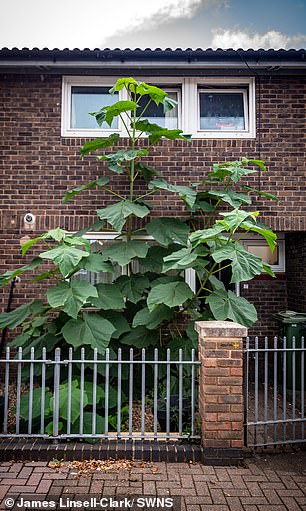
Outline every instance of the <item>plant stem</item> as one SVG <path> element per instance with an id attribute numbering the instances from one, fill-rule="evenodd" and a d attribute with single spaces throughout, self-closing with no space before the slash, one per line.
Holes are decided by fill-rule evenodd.
<path id="1" fill-rule="evenodd" d="M 110 193 L 115 196 L 116 196 L 122 200 L 125 200 L 125 198 L 119 194 L 110 189 L 106 188 L 103 188 L 105 191 Z"/>

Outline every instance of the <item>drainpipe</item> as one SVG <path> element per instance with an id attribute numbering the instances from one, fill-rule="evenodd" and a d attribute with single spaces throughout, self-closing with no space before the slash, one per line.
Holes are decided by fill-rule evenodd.
<path id="1" fill-rule="evenodd" d="M 14 277 L 12 280 L 10 287 L 9 296 L 7 305 L 6 312 L 10 312 L 11 308 L 12 300 L 13 300 L 14 288 L 17 282 L 21 281 L 20 280 L 18 277 Z M 0 345 L 0 358 L 2 358 L 2 355 L 5 343 L 7 331 L 7 327 L 5 327 L 2 332 L 1 340 Z"/>

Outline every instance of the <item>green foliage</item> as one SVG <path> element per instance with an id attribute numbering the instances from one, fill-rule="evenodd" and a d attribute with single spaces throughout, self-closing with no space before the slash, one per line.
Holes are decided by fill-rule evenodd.
<path id="1" fill-rule="evenodd" d="M 103 310 L 107 310 L 120 309 L 125 307 L 123 296 L 118 285 L 116 284 L 103 284 L 99 283 L 96 287 L 98 294 L 97 298 L 91 299 L 91 303 L 98 308 Z"/>
<path id="2" fill-rule="evenodd" d="M 20 325 L 30 316 L 36 316 L 37 314 L 41 314 L 44 310 L 44 306 L 42 301 L 38 300 L 34 300 L 29 303 L 24 304 L 9 312 L 5 312 L 0 315 L 0 329 L 7 328 L 14 329 Z"/>
<path id="3" fill-rule="evenodd" d="M 111 358 L 118 347 L 126 356 L 130 347 L 135 349 L 161 347 L 161 357 L 165 357 L 164 347 L 183 348 L 186 354 L 197 345 L 197 335 L 193 328 L 194 319 L 232 320 L 250 327 L 257 319 L 256 309 L 245 298 L 238 296 L 217 277 L 226 268 L 230 273 L 230 285 L 247 281 L 264 272 L 273 277 L 270 266 L 243 248 L 243 239 L 249 232 L 264 239 L 273 252 L 277 236 L 267 227 L 258 222 L 259 213 L 252 207 L 252 197 L 277 200 L 274 195 L 250 186 L 247 178 L 257 172 L 267 170 L 262 160 L 242 157 L 241 161 L 227 161 L 214 164 L 212 171 L 199 182 L 191 184 L 164 179 L 149 161 L 151 147 L 165 140 L 178 140 L 187 145 L 190 137 L 178 129 L 169 129 L 150 122 L 145 116 L 148 104 L 162 105 L 164 113 L 169 111 L 177 105 L 162 89 L 131 78 L 120 78 L 109 93 L 114 94 L 124 89 L 126 99 L 118 101 L 92 114 L 100 127 L 104 122 L 111 126 L 116 118 L 125 126 L 130 143 L 124 148 L 118 148 L 119 135 L 114 133 L 105 138 L 87 141 L 81 149 L 81 158 L 97 151 L 97 159 L 108 173 L 68 190 L 62 202 L 77 201 L 79 193 L 96 187 L 117 201 L 104 202 L 97 211 L 97 219 L 94 224 L 73 235 L 60 228 L 54 229 L 25 243 L 22 247 L 22 255 L 39 246 L 38 255 L 23 267 L 5 272 L 0 278 L 2 287 L 20 274 L 32 273 L 44 265 L 35 280 L 53 279 L 46 294 L 47 305 L 38 300 L 23 305 L 8 313 L 0 313 L 0 328 L 22 329 L 12 343 L 23 348 L 25 356 L 29 356 L 31 347 L 38 351 L 46 345 L 48 355 L 59 346 L 65 352 L 71 347 L 75 351 L 85 347 L 85 354 L 96 348 L 99 357 L 104 356 L 108 347 Z M 93 418 L 93 367 L 86 361 L 74 368 L 72 384 L 71 427 L 74 432 L 80 431 L 80 367 L 85 368 L 83 432 L 90 432 Z M 149 216 L 152 210 L 151 196 L 160 195 L 161 190 L 182 200 L 182 218 Z M 68 391 L 67 370 L 64 364 L 61 368 L 60 395 L 60 427 L 64 432 L 68 419 Z M 90 231 L 111 230 L 110 225 L 116 234 L 109 245 L 103 243 L 98 253 L 93 253 L 89 242 L 83 235 Z M 53 388 L 53 370 L 46 376 L 46 432 L 52 433 L 53 398 L 49 389 Z M 96 432 L 104 432 L 104 391 L 101 383 L 97 388 Z M 34 388 L 33 428 L 38 427 L 41 402 L 41 388 Z M 183 272 L 193 268 L 197 277 L 197 288 L 194 292 L 185 281 Z M 28 395 L 21 397 L 20 414 L 25 421 L 28 416 Z M 81 279 L 85 270 L 94 273 L 98 283 L 94 285 Z M 109 361 L 110 381 L 116 381 L 118 366 Z M 109 409 L 117 406 L 117 392 L 110 388 Z M 105 366 L 97 364 L 97 371 L 102 383 L 105 376 Z M 116 415 L 109 414 L 109 428 L 116 428 Z M 122 364 L 122 382 L 128 379 L 127 365 Z M 127 403 L 122 391 L 122 418 L 125 413 Z M 173 390 L 177 385 L 177 377 L 172 374 Z M 165 375 L 164 368 L 160 367 L 160 379 Z M 37 363 L 34 375 L 39 378 Z M 118 277 L 118 266 L 124 269 Z M 122 192 L 118 193 L 118 178 Z"/>
<path id="4" fill-rule="evenodd" d="M 90 297 L 98 297 L 98 292 L 96 288 L 89 283 L 84 281 L 73 281 L 69 282 L 60 282 L 55 286 L 49 288 L 47 292 L 47 298 L 50 306 L 54 308 L 60 308 L 69 316 L 76 319 L 80 310 Z"/>
<path id="5" fill-rule="evenodd" d="M 150 292 L 147 299 L 147 304 L 150 311 L 152 311 L 159 304 L 163 304 L 169 307 L 175 307 L 184 304 L 185 302 L 193 297 L 193 293 L 189 286 L 185 282 L 175 281 L 176 282 L 171 282 L 154 286 Z"/>
<path id="6" fill-rule="evenodd" d="M 63 277 L 66 278 L 70 275 L 78 265 L 83 258 L 84 257 L 88 257 L 89 253 L 84 252 L 84 251 L 74 247 L 66 244 L 62 244 L 55 248 L 39 254 L 42 259 L 48 259 L 52 261 L 56 265 L 57 265 Z"/>
<path id="7" fill-rule="evenodd" d="M 209 306 L 214 317 L 223 320 L 229 319 L 249 327 L 257 320 L 257 314 L 254 305 L 250 304 L 245 298 L 238 296 L 231 291 L 226 291 L 222 289 L 218 289 L 209 294 L 206 299 L 206 302 Z"/>
<path id="8" fill-rule="evenodd" d="M 125 275 L 120 276 L 116 281 L 124 297 L 125 297 L 131 302 L 136 304 L 138 302 L 142 299 L 144 290 L 148 288 L 150 284 L 149 280 L 146 276 L 139 274 L 133 274 L 129 276 Z"/>
<path id="9" fill-rule="evenodd" d="M 93 187 L 96 186 L 102 188 L 109 182 L 109 178 L 102 177 L 97 180 L 92 181 L 84 185 L 79 186 L 74 188 L 66 193 L 66 194 L 62 200 L 63 204 L 69 200 L 83 191 Z"/>
<path id="10" fill-rule="evenodd" d="M 84 313 L 82 318 L 74 319 L 70 319 L 64 326 L 62 330 L 63 336 L 67 343 L 75 347 L 78 347 L 86 345 L 90 345 L 93 349 L 97 348 L 100 354 L 104 354 L 111 338 L 116 329 L 114 325 L 108 320 L 102 317 L 98 314 L 90 313 Z"/>
<path id="11" fill-rule="evenodd" d="M 185 202 L 190 209 L 194 206 L 196 199 L 196 195 L 197 197 L 196 191 L 192 188 L 185 186 L 176 186 L 166 182 L 164 179 L 155 179 L 149 183 L 148 188 L 151 189 L 160 189 L 172 192 L 178 194 L 181 199 Z"/>
<path id="12" fill-rule="evenodd" d="M 163 246 L 167 246 L 173 243 L 179 243 L 185 246 L 187 245 L 188 235 L 190 230 L 189 226 L 185 223 L 175 218 L 154 218 L 148 223 L 146 227 L 147 233 L 153 237 L 159 244 Z"/>
<path id="13" fill-rule="evenodd" d="M 109 258 L 118 263 L 119 265 L 124 266 L 128 264 L 132 259 L 137 258 L 141 259 L 146 257 L 149 247 L 148 243 L 146 243 L 134 240 L 130 240 L 123 243 L 115 243 L 109 247 L 105 249 L 103 253 L 104 257 Z"/>
<path id="14" fill-rule="evenodd" d="M 108 221 L 112 225 L 116 231 L 121 231 L 125 223 L 127 218 L 133 215 L 139 218 L 143 218 L 148 215 L 150 211 L 147 207 L 143 205 L 137 204 L 129 200 L 123 200 L 112 205 L 106 207 L 102 209 L 97 210 L 97 214 L 100 219 L 104 219 Z"/>

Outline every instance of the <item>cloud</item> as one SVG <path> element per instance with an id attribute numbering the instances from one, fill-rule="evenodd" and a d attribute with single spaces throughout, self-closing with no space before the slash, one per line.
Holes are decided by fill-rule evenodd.
<path id="1" fill-rule="evenodd" d="M 0 19 L 0 46 L 17 47 L 26 46 L 30 48 L 34 46 L 54 48 L 74 47 L 85 48 L 104 47 L 110 39 L 116 47 L 116 36 L 123 35 L 154 28 L 158 28 L 180 19 L 190 19 L 202 8 L 213 6 L 217 8 L 226 6 L 228 0 L 119 0 L 112 2 L 106 0 L 90 0 L 87 4 L 82 0 L 54 0 L 50 2 L 39 0 L 29 0 L 21 2 L 20 0 L 12 0 L 4 3 Z"/>
<path id="2" fill-rule="evenodd" d="M 103 34 L 102 42 L 116 35 L 138 31 L 147 29 L 151 29 L 178 19 L 192 18 L 200 8 L 211 6 L 221 7 L 227 5 L 227 0 L 166 0 L 155 0 L 152 2 L 143 2 L 143 0 L 135 0 L 130 4 L 123 0 L 117 0 L 116 7 L 117 12 L 116 21 L 113 25 L 108 26 Z"/>
<path id="3" fill-rule="evenodd" d="M 237 49 L 241 48 L 246 49 L 250 48 L 257 49 L 261 48 L 268 49 L 272 48 L 277 49 L 301 48 L 305 46 L 306 42 L 306 34 L 298 34 L 291 36 L 289 36 L 278 31 L 271 30 L 263 34 L 257 33 L 249 33 L 243 30 L 217 29 L 213 31 L 212 48 L 230 48 Z"/>

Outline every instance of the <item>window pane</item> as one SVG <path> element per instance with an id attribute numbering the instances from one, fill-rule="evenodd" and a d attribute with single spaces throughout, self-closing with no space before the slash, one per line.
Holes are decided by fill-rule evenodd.
<path id="1" fill-rule="evenodd" d="M 174 107 L 170 112 L 164 113 L 162 104 L 157 105 L 152 101 L 149 105 L 145 112 L 145 114 L 142 119 L 147 119 L 149 122 L 154 123 L 166 128 L 171 129 L 178 129 L 178 106 Z M 139 102 L 139 107 L 137 110 L 137 115 L 140 115 L 144 108 L 148 102 L 148 96 L 143 96 Z M 170 98 L 176 101 L 178 100 L 178 95 L 176 91 L 167 93 Z"/>
<path id="2" fill-rule="evenodd" d="M 279 263 L 279 251 L 278 246 L 276 246 L 274 252 L 271 251 L 269 247 L 265 245 L 247 243 L 247 250 L 253 254 L 261 258 L 265 262 L 263 263 L 267 263 L 271 265 L 278 265 Z"/>
<path id="3" fill-rule="evenodd" d="M 71 89 L 71 128 L 90 129 L 110 129 L 109 125 L 104 122 L 100 128 L 98 125 L 95 118 L 88 113 L 90 112 L 97 112 L 104 106 L 111 105 L 118 101 L 118 94 L 112 96 L 108 93 L 109 87 L 101 87 L 73 86 Z M 114 119 L 111 128 L 115 129 L 118 128 L 118 119 Z"/>
<path id="4" fill-rule="evenodd" d="M 244 103 L 243 92 L 200 92 L 200 129 L 211 130 L 223 130 L 228 131 L 245 130 Z"/>

